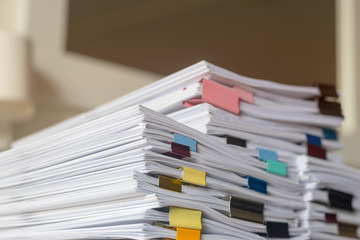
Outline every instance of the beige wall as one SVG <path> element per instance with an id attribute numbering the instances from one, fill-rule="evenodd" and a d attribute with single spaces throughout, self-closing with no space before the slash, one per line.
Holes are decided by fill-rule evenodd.
<path id="1" fill-rule="evenodd" d="M 178 1 L 156 0 L 151 1 L 145 0 L 109 0 L 105 2 L 97 0 L 76 0 L 70 1 L 68 45 L 70 51 L 125 65 L 131 66 L 166 75 L 204 59 L 215 64 L 247 76 L 300 85 L 311 85 L 318 82 L 335 84 L 335 0 L 273 0 L 269 1 L 255 0 L 186 0 Z"/>
<path id="2" fill-rule="evenodd" d="M 12 31 L 17 24 L 16 13 L 16 1 L 2 0 L 0 0 L 0 28 L 4 30 L 10 30 Z"/>
<path id="3" fill-rule="evenodd" d="M 28 23 L 28 17 L 30 0 L 0 0 L 0 29 L 8 31 L 14 33 L 23 35 L 27 33 Z"/>
<path id="4" fill-rule="evenodd" d="M 338 0 L 337 3 L 337 65 L 337 83 L 342 92 L 342 103 L 345 119 L 342 129 L 342 138 L 344 145 L 344 149 L 342 152 L 345 157 L 345 162 L 349 165 L 360 168 L 360 161 L 359 157 L 360 151 L 360 97 L 358 93 L 360 92 L 360 41 L 360 2 L 356 0 Z"/>

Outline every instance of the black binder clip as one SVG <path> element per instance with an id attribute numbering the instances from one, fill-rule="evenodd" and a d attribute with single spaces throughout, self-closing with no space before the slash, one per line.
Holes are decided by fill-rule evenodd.
<path id="1" fill-rule="evenodd" d="M 264 217 L 263 212 L 264 208 L 264 204 L 259 202 L 254 201 L 241 198 L 233 197 L 234 196 L 229 196 L 230 206 L 230 217 L 247 220 L 253 222 L 264 223 Z"/>
<path id="2" fill-rule="evenodd" d="M 332 207 L 338 208 L 350 211 L 353 211 L 352 202 L 353 196 L 354 195 L 343 192 L 331 189 L 328 189 L 328 197 L 331 208 Z"/>
<path id="3" fill-rule="evenodd" d="M 268 238 L 288 238 L 290 237 L 289 232 L 289 228 L 288 223 L 278 222 L 271 222 L 267 221 L 266 223 L 267 235 Z"/>
<path id="4" fill-rule="evenodd" d="M 247 144 L 247 141 L 243 139 L 230 136 L 226 136 L 226 143 L 232 145 L 240 146 L 246 148 Z"/>

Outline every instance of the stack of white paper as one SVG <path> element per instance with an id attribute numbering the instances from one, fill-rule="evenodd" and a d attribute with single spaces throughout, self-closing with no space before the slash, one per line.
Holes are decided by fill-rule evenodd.
<path id="1" fill-rule="evenodd" d="M 308 203 L 308 208 L 303 217 L 309 220 L 309 226 L 311 230 L 311 239 L 359 239 L 360 235 L 360 196 L 358 190 L 360 187 L 360 171 L 343 165 L 338 163 L 333 163 L 310 157 L 306 157 L 308 162 L 306 171 L 304 171 L 304 183 L 311 192 L 311 202 Z M 298 158 L 305 158 L 304 155 Z"/>
<path id="2" fill-rule="evenodd" d="M 307 229 L 299 226 L 298 220 L 306 206 L 302 200 L 303 186 L 290 176 L 282 176 L 261 161 L 253 157 L 255 151 L 242 148 L 234 148 L 177 122 L 165 116 L 140 106 L 135 106 L 105 116 L 78 126 L 18 147 L 2 153 L 0 157 L 3 165 L 8 171 L 1 173 L 0 218 L 2 230 L 0 236 L 7 239 L 46 239 L 55 236 L 61 239 L 108 238 L 144 239 L 160 237 L 182 239 L 175 234 L 150 225 L 155 221 L 180 231 L 198 231 L 204 239 L 220 238 L 225 239 L 263 239 L 262 235 L 276 236 L 277 232 L 285 231 L 293 239 L 308 239 Z"/>
<path id="3" fill-rule="evenodd" d="M 282 104 L 279 106 L 287 106 L 286 110 L 293 109 L 296 104 L 298 110 L 303 112 L 302 116 L 290 114 L 282 114 L 281 117 L 286 117 L 301 124 L 308 121 L 323 124 L 340 125 L 342 118 L 334 116 L 322 116 L 319 112 L 320 110 L 318 101 L 304 101 L 304 99 L 312 98 L 321 96 L 321 89 L 317 87 L 294 86 L 263 80 L 254 79 L 242 76 L 204 61 L 200 62 L 164 78 L 158 81 L 101 106 L 55 125 L 51 127 L 14 142 L 13 146 L 17 146 L 34 140 L 75 126 L 88 121 L 110 113 L 136 104 L 140 104 L 162 113 L 170 113 L 183 108 L 183 102 L 201 95 L 202 79 L 207 79 L 229 87 L 237 87 L 241 94 L 245 91 L 246 95 L 242 94 L 247 101 L 249 101 L 248 92 L 255 94 L 255 102 L 258 95 L 261 100 L 274 99 L 270 103 L 276 102 Z M 243 101 L 239 106 L 245 110 L 249 108 Z M 324 111 L 328 111 L 326 104 L 320 104 Z M 277 119 L 278 111 L 270 117 Z M 254 111 L 251 107 L 249 111 Z M 283 109 L 277 109 L 279 112 Z"/>
<path id="4" fill-rule="evenodd" d="M 180 205 L 184 207 L 199 209 L 203 206 L 203 222 L 214 221 L 222 227 L 207 226 L 202 229 L 202 234 L 221 234 L 232 237 L 252 238 L 263 236 L 274 238 L 287 238 L 306 239 L 310 236 L 315 239 L 342 239 L 350 236 L 355 237 L 353 229 L 358 227 L 356 211 L 357 202 L 356 193 L 358 171 L 342 165 L 342 157 L 332 153 L 342 148 L 336 132 L 343 119 L 337 93 L 332 86 L 321 85 L 312 87 L 293 86 L 245 77 L 202 61 L 123 97 L 25 138 L 14 143 L 14 151 L 22 152 L 21 157 L 29 156 L 22 149 L 37 149 L 32 144 L 37 142 L 42 144 L 55 143 L 53 148 L 46 148 L 34 153 L 50 157 L 54 152 L 59 155 L 59 164 L 50 167 L 51 171 L 61 170 L 63 174 L 70 172 L 69 177 L 74 177 L 74 184 L 69 183 L 67 188 L 82 189 L 84 182 L 96 183 L 100 177 L 105 184 L 120 181 L 129 192 L 123 191 L 124 195 L 131 197 L 134 192 L 138 194 L 156 194 L 157 207 L 162 211 L 139 207 L 142 216 L 149 220 L 157 214 L 169 214 L 167 208 L 176 200 L 198 202 L 199 206 Z M 11 168 L 15 171 L 4 177 L 4 188 L 13 190 L 13 182 L 28 181 L 29 192 L 39 188 L 30 181 L 48 173 L 44 159 L 42 163 L 31 167 L 21 163 Z M 157 187 L 161 177 L 180 179 L 184 172 L 183 167 L 206 172 L 206 186 L 182 186 L 182 194 Z M 263 204 L 262 220 L 266 225 L 259 224 L 259 215 L 246 213 L 250 219 L 243 219 L 233 226 L 231 215 L 229 195 Z M 333 217 L 334 205 L 329 204 L 326 194 L 334 195 L 333 199 L 352 199 L 352 208 L 338 214 L 339 223 L 324 223 L 324 213 L 330 212 L 329 219 Z M 191 128 L 184 126 L 142 107 L 147 116 L 157 116 L 142 125 L 136 125 L 140 118 L 130 110 L 118 111 L 137 103 L 166 115 Z M 198 145 L 197 151 L 184 154 L 183 146 L 172 143 L 176 134 L 194 139 Z M 127 173 L 119 180 L 111 178 L 113 169 L 120 169 Z M 119 220 L 120 225 L 129 223 L 144 224 L 140 220 L 133 220 Z M 49 187 L 49 196 L 54 197 L 58 185 Z M 114 133 L 111 129 L 112 124 L 123 126 Z M 96 173 L 103 168 L 110 172 L 103 175 Z M 15 194 L 25 193 L 25 189 L 19 187 Z M 68 160 L 61 158 L 62 154 L 74 157 Z M 64 185 L 64 181 L 60 176 L 58 184 Z M 236 199 L 233 205 L 240 204 L 242 200 Z M 147 229 L 154 228 L 147 225 L 140 225 Z M 102 160 L 110 158 L 111 164 Z M 232 226 L 237 229 L 224 230 Z M 222 220 L 225 215 L 230 221 Z M 90 152 L 81 155 L 85 149 Z M 248 201 L 249 208 L 255 208 Z M 47 199 L 40 203 L 46 205 Z M 64 145 L 59 145 L 60 138 Z M 83 173 L 86 178 L 79 178 Z M 9 201 L 5 194 L 4 201 Z M 236 231 L 244 231 L 243 235 Z M 3 205 L 9 208 L 13 205 Z"/>

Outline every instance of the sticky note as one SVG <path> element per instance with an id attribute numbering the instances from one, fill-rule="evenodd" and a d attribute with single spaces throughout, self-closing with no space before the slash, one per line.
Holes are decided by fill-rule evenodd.
<path id="1" fill-rule="evenodd" d="M 169 225 L 173 227 L 177 227 L 184 228 L 192 229 L 201 230 L 202 226 L 201 222 L 201 218 L 202 212 L 198 210 L 189 209 L 176 207 L 170 207 L 169 214 Z"/>
<path id="2" fill-rule="evenodd" d="M 285 163 L 283 163 L 275 161 L 269 160 L 271 161 L 267 161 L 267 170 L 268 172 L 282 176 L 286 176 L 287 174 L 287 167 Z"/>
<path id="3" fill-rule="evenodd" d="M 189 183 L 196 185 L 202 186 L 206 186 L 206 172 L 201 171 L 194 169 L 186 167 L 182 167 L 181 169 L 183 172 L 182 177 L 184 182 Z"/>
<path id="4" fill-rule="evenodd" d="M 258 153 L 258 158 L 263 161 L 266 161 L 271 160 L 276 161 L 278 160 L 277 155 L 278 154 L 274 151 L 266 149 L 258 148 L 257 147 Z"/>
<path id="5" fill-rule="evenodd" d="M 318 158 L 325 159 L 327 158 L 326 149 L 321 147 L 310 144 L 307 144 L 307 155 L 310 156 Z"/>
<path id="6" fill-rule="evenodd" d="M 335 214 L 329 213 L 325 213 L 325 222 L 328 222 L 333 223 L 337 222 L 337 215 Z"/>
<path id="7" fill-rule="evenodd" d="M 253 190 L 263 193 L 267 194 L 267 182 L 253 177 L 248 176 L 248 187 Z"/>
<path id="8" fill-rule="evenodd" d="M 248 103 L 253 104 L 254 102 L 253 94 L 252 92 L 236 86 L 233 87 L 233 88 L 236 93 L 237 93 L 240 100 Z"/>
<path id="9" fill-rule="evenodd" d="M 315 146 L 321 147 L 321 139 L 320 137 L 308 134 L 306 134 L 307 139 L 307 143 Z"/>
<path id="10" fill-rule="evenodd" d="M 202 90 L 202 99 L 206 102 L 227 111 L 235 114 L 239 114 L 239 97 L 237 93 L 232 89 L 214 82 L 207 79 L 203 79 Z"/>
<path id="11" fill-rule="evenodd" d="M 194 99 L 190 99 L 185 101 L 183 101 L 182 105 L 187 108 L 192 107 L 196 105 L 201 104 L 205 102 L 203 99 L 199 99 L 195 98 Z"/>
<path id="12" fill-rule="evenodd" d="M 335 130 L 327 128 L 323 128 L 323 135 L 325 139 L 332 140 L 337 140 L 337 134 Z"/>
<path id="13" fill-rule="evenodd" d="M 175 133 L 174 132 L 173 138 L 173 142 L 183 145 L 187 146 L 191 149 L 189 150 L 192 151 L 196 152 L 196 148 L 197 144 L 195 140 L 191 138 Z"/>

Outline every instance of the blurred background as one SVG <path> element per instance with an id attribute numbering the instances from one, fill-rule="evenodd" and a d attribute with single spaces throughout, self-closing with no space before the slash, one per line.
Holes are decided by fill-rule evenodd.
<path id="1" fill-rule="evenodd" d="M 0 0 L 0 148 L 6 149 L 12 141 L 125 94 L 203 59 L 243 75 L 290 84 L 309 85 L 320 82 L 336 85 L 342 92 L 342 102 L 345 118 L 341 133 L 345 147 L 343 152 L 346 164 L 360 168 L 360 150 L 357 146 L 360 141 L 360 97 L 359 66 L 360 60 L 360 2 L 356 0 L 203 0 L 194 1 L 136 0 Z"/>

